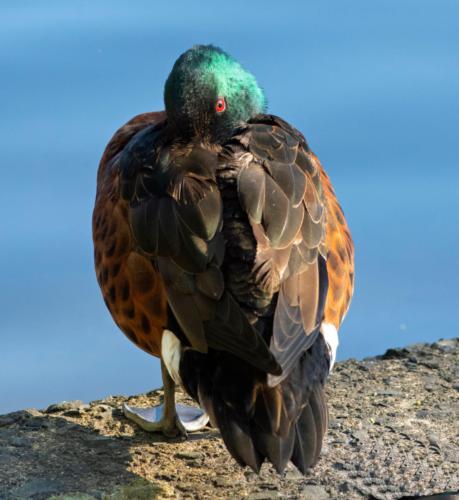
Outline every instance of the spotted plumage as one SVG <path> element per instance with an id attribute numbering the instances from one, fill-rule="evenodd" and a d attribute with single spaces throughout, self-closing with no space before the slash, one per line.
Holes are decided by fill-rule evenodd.
<path id="1" fill-rule="evenodd" d="M 266 100 L 254 77 L 223 51 L 211 46 L 197 46 L 183 54 L 177 61 L 165 85 L 166 112 L 140 114 L 119 130 L 108 144 L 100 164 L 93 221 L 96 271 L 106 304 L 118 326 L 137 346 L 162 359 L 166 411 L 162 420 L 149 428 L 170 435 L 184 432 L 173 406 L 174 385 L 179 382 L 208 414 L 213 425 L 219 428 L 228 450 L 239 463 L 258 470 L 266 458 L 281 472 L 290 460 L 303 472 L 317 461 L 328 420 L 323 386 L 336 354 L 330 344 L 329 324 L 336 332 L 348 308 L 353 290 L 353 242 L 327 175 L 300 132 L 276 116 L 265 114 Z"/>
<path id="2" fill-rule="evenodd" d="M 111 140 L 105 151 L 100 164 L 98 175 L 98 186 L 93 218 L 94 254 L 97 278 L 103 294 L 105 302 L 115 322 L 127 337 L 139 347 L 153 355 L 159 356 L 162 332 L 167 323 L 167 302 L 163 282 L 150 259 L 137 250 L 132 235 L 128 218 L 128 205 L 119 195 L 119 162 L 120 154 L 132 137 L 150 123 L 164 119 L 164 113 L 147 113 L 134 118 L 119 130 Z"/>

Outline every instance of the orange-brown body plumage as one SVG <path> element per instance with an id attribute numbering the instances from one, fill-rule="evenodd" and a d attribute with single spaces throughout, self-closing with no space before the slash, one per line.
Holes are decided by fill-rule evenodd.
<path id="1" fill-rule="evenodd" d="M 312 154 L 312 156 L 319 166 L 320 174 L 326 202 L 327 217 L 326 222 L 326 246 L 328 250 L 327 265 L 329 284 L 324 313 L 324 322 L 333 324 L 338 329 L 348 310 L 352 298 L 354 286 L 354 247 L 351 235 L 341 207 L 337 199 L 330 180 L 316 156 Z"/>
<path id="2" fill-rule="evenodd" d="M 150 260 L 137 251 L 128 220 L 127 202 L 121 199 L 119 192 L 118 162 L 120 153 L 135 133 L 150 124 L 164 119 L 164 113 L 145 113 L 134 118 L 117 131 L 107 146 L 100 163 L 97 179 L 97 189 L 93 220 L 94 255 L 97 279 L 102 291 L 105 302 L 115 322 L 127 337 L 139 347 L 154 356 L 160 356 L 161 337 L 167 322 L 167 301 L 162 278 Z"/>

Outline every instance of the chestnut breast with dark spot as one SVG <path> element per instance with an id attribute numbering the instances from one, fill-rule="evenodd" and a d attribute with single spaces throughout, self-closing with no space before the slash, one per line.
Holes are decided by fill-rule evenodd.
<path id="1" fill-rule="evenodd" d="M 95 262 L 97 278 L 107 306 L 116 323 L 129 339 L 139 347 L 152 355 L 159 356 L 162 334 L 167 322 L 167 302 L 164 285 L 159 274 L 150 260 L 135 251 L 126 217 L 128 212 L 121 206 L 125 203 L 117 198 L 113 195 L 105 197 L 98 193 L 93 221 L 93 233 L 95 248 Z"/>

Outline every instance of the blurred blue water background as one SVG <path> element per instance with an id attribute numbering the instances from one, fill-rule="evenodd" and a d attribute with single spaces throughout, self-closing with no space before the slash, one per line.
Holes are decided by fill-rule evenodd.
<path id="1" fill-rule="evenodd" d="M 135 393 L 161 385 L 158 362 L 133 346 L 116 328 L 102 302 L 92 267 L 91 217 L 98 160 L 108 139 L 117 127 L 139 112 L 162 109 L 162 85 L 177 55 L 196 43 L 215 43 L 231 53 L 256 74 L 269 99 L 270 109 L 301 129 L 329 172 L 350 223 L 356 246 L 356 291 L 352 309 L 342 328 L 339 359 L 383 353 L 385 348 L 457 335 L 459 319 L 458 266 L 459 224 L 458 126 L 459 122 L 459 3 L 455 1 L 389 0 L 382 2 L 225 2 L 103 2 L 2 1 L 0 8 L 0 192 L 1 228 L 0 263 L 0 412 L 50 403 L 61 399 L 92 399 L 115 393 Z"/>

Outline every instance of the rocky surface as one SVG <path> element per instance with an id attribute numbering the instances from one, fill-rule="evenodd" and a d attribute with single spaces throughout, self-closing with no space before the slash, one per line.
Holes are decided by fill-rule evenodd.
<path id="1" fill-rule="evenodd" d="M 313 470 L 303 477 L 292 465 L 281 477 L 266 463 L 259 476 L 246 469 L 239 468 L 226 451 L 217 431 L 210 428 L 192 436 L 185 442 L 166 442 L 133 426 L 119 410 L 124 400 L 135 406 L 156 404 L 161 396 L 161 390 L 129 398 L 113 397 L 87 404 L 77 401 L 59 403 L 41 411 L 33 409 L 0 416 L 0 499 L 88 499 L 210 498 L 247 498 L 253 500 L 280 498 L 301 498 L 318 500 L 328 498 L 397 498 L 459 490 L 459 339 L 440 341 L 432 345 L 420 344 L 403 349 L 391 349 L 382 356 L 361 361 L 351 360 L 337 364 L 328 384 L 330 426 L 321 459 Z"/>

